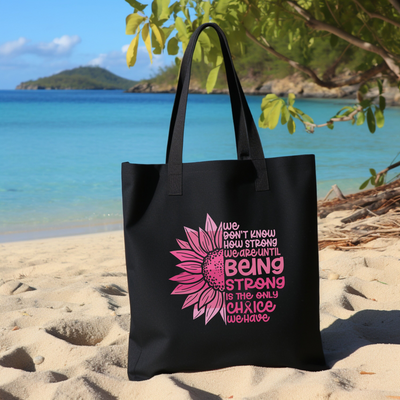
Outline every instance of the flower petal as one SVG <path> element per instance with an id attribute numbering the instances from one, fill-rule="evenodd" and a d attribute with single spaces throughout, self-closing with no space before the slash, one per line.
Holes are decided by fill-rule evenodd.
<path id="1" fill-rule="evenodd" d="M 222 296 L 223 298 L 222 293 L 218 291 L 215 297 L 212 302 L 206 305 L 205 320 L 205 324 L 207 324 L 221 309 L 222 303 L 223 301 Z"/>
<path id="2" fill-rule="evenodd" d="M 178 250 L 174 251 L 171 251 L 171 255 L 172 254 L 181 261 L 196 261 L 201 263 L 203 262 L 203 258 L 191 250 Z"/>
<path id="3" fill-rule="evenodd" d="M 205 307 L 204 307 L 200 309 L 198 309 L 198 304 L 195 304 L 193 311 L 193 319 L 195 319 L 199 317 L 203 314 L 204 314 L 205 310 Z"/>
<path id="4" fill-rule="evenodd" d="M 190 244 L 188 242 L 178 239 L 176 239 L 178 244 L 182 250 L 183 249 L 191 250 Z"/>
<path id="5" fill-rule="evenodd" d="M 189 283 L 193 283 L 197 282 L 201 279 L 203 279 L 203 275 L 201 274 L 193 274 L 186 272 L 182 272 L 182 273 L 171 278 L 170 279 L 170 280 L 188 284 Z"/>
<path id="6" fill-rule="evenodd" d="M 190 228 L 184 227 L 188 240 L 193 250 L 201 256 L 204 257 L 208 254 L 201 248 L 201 247 L 199 243 L 198 232 Z"/>
<path id="7" fill-rule="evenodd" d="M 217 226 L 211 217 L 210 217 L 208 213 L 206 219 L 205 229 L 209 235 L 215 249 L 215 239 L 214 241 L 216 230 L 217 232 Z"/>
<path id="8" fill-rule="evenodd" d="M 227 324 L 226 317 L 226 304 L 225 293 L 222 293 L 223 301 L 223 303 L 220 310 L 220 314 L 222 318 L 225 323 L 226 324 Z"/>
<path id="9" fill-rule="evenodd" d="M 201 290 L 188 296 L 187 297 L 182 307 L 182 309 L 183 309 L 197 303 L 201 295 L 208 287 L 208 285 L 205 285 Z"/>
<path id="10" fill-rule="evenodd" d="M 202 268 L 201 264 L 193 261 L 187 261 L 189 262 L 185 262 L 177 264 L 177 267 L 179 267 L 189 272 L 196 274 L 202 273 Z"/>
<path id="11" fill-rule="evenodd" d="M 215 296 L 215 291 L 213 288 L 209 287 L 208 289 L 203 292 L 200 298 L 199 303 L 200 308 L 202 308 L 204 304 L 206 304 L 212 301 Z"/>
<path id="12" fill-rule="evenodd" d="M 203 250 L 208 253 L 214 250 L 215 248 L 209 236 L 203 229 L 199 228 L 199 238 L 200 244 Z"/>
<path id="13" fill-rule="evenodd" d="M 222 222 L 221 222 L 217 231 L 215 235 L 215 244 L 217 249 L 221 249 L 223 247 L 222 242 L 223 237 Z"/>
<path id="14" fill-rule="evenodd" d="M 203 280 L 200 281 L 192 284 L 180 284 L 175 288 L 171 294 L 190 294 L 196 292 L 201 289 L 202 289 L 203 285 L 204 287 L 205 281 Z"/>

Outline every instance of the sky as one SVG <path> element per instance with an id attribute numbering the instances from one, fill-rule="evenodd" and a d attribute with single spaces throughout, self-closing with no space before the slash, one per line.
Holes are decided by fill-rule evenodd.
<path id="1" fill-rule="evenodd" d="M 139 45 L 137 63 L 133 68 L 127 68 L 125 56 L 128 46 L 133 37 L 125 34 L 125 17 L 134 11 L 125 0 L 71 0 L 65 1 L 43 0 L 30 1 L 26 0 L 0 0 L 0 89 L 13 89 L 22 82 L 48 76 L 69 69 L 81 66 L 97 65 L 127 79 L 136 80 L 148 78 L 156 74 L 159 68 L 173 63 L 174 57 L 166 53 L 153 57 L 152 65 L 142 40 Z"/>

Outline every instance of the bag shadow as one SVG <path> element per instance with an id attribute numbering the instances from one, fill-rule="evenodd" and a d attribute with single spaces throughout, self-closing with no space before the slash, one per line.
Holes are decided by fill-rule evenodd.
<path id="1" fill-rule="evenodd" d="M 377 344 L 400 344 L 400 310 L 394 310 L 387 311 L 377 310 L 362 310 L 347 319 L 339 319 L 329 326 L 321 331 L 321 334 L 325 356 L 327 363 L 330 367 L 338 361 L 347 357 L 362 347 Z"/>

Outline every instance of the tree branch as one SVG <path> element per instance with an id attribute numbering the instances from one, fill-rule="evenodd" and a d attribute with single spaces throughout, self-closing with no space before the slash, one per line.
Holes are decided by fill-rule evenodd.
<path id="1" fill-rule="evenodd" d="M 269 45 L 265 38 L 261 37 L 264 43 L 262 43 L 245 28 L 246 36 L 251 39 L 255 43 L 262 48 L 276 57 L 286 62 L 294 68 L 306 74 L 312 78 L 314 82 L 323 87 L 332 88 L 336 87 L 332 82 L 325 82 L 320 80 L 314 71 L 307 67 L 295 61 L 290 59 L 282 54 L 276 51 L 273 47 Z"/>
<path id="2" fill-rule="evenodd" d="M 353 120 L 355 115 L 363 109 L 360 105 L 356 109 L 347 116 L 340 117 L 336 118 L 331 118 L 330 120 L 323 124 L 315 124 L 304 121 L 303 122 L 306 127 L 306 129 L 313 133 L 315 128 L 318 128 L 326 126 L 331 124 L 335 122 L 343 122 Z"/>
<path id="3" fill-rule="evenodd" d="M 400 27 L 400 22 L 395 21 L 385 16 L 375 13 L 367 11 L 359 2 L 358 0 L 353 0 L 353 2 L 357 4 L 369 17 L 369 18 L 373 19 L 373 18 L 382 20 L 398 27 Z"/>
<path id="4" fill-rule="evenodd" d="M 364 41 L 356 37 L 337 27 L 333 26 L 321 21 L 317 20 L 313 17 L 304 9 L 300 6 L 294 1 L 286 0 L 286 3 L 296 10 L 306 21 L 306 23 L 310 28 L 329 32 L 343 39 L 357 47 L 367 51 L 372 52 L 382 57 L 390 69 L 394 72 L 398 79 L 400 79 L 400 67 L 396 64 L 395 59 L 393 55 L 378 47 L 370 43 Z"/>
<path id="5" fill-rule="evenodd" d="M 315 83 L 322 87 L 325 87 L 329 89 L 342 87 L 356 84 L 364 82 L 370 79 L 380 73 L 385 71 L 389 69 L 385 62 L 373 67 L 372 68 L 357 75 L 355 75 L 350 78 L 345 80 L 331 81 L 332 80 L 325 81 L 320 79 L 313 70 L 308 67 L 288 58 L 282 54 L 276 51 L 273 47 L 269 45 L 265 38 L 262 37 L 263 43 L 259 41 L 245 28 L 246 35 L 255 43 L 262 48 L 271 54 L 280 59 L 286 62 L 294 68 L 304 73 L 310 77 Z"/>
<path id="6" fill-rule="evenodd" d="M 337 66 L 339 65 L 344 55 L 351 46 L 351 45 L 349 42 L 348 44 L 344 50 L 338 58 L 331 67 L 327 68 L 327 69 L 323 75 L 323 79 L 328 79 L 332 77 L 334 77 Z M 359 34 L 363 29 L 365 25 L 362 25 L 357 34 Z M 327 3 L 326 3 L 327 5 L 329 4 Z"/>
<path id="7" fill-rule="evenodd" d="M 397 0 L 389 0 L 389 1 L 399 14 L 400 14 L 400 2 Z"/>
<path id="8" fill-rule="evenodd" d="M 365 26 L 369 31 L 374 38 L 381 46 L 385 51 L 389 53 L 390 52 L 382 42 L 381 40 L 375 32 L 368 26 L 366 22 L 362 21 L 363 23 L 363 27 Z"/>
<path id="9" fill-rule="evenodd" d="M 325 0 L 325 3 L 327 7 L 335 21 L 338 25 L 339 26 L 341 26 L 340 22 L 338 20 L 334 14 L 330 6 L 329 5 L 328 1 Z"/>
<path id="10" fill-rule="evenodd" d="M 388 171 L 397 167 L 400 166 L 400 161 L 394 164 L 393 164 L 381 171 L 376 175 L 375 184 L 379 181 L 380 176 L 386 174 Z"/>

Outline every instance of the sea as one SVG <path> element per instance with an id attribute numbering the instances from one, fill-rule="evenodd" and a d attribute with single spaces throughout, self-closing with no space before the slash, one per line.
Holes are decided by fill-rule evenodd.
<path id="1" fill-rule="evenodd" d="M 28 91 L 0 90 L 0 242 L 23 240 L 122 229 L 121 170 L 121 162 L 159 164 L 165 163 L 166 147 L 174 94 L 155 94 L 125 93 L 121 91 Z M 369 167 L 379 171 L 387 167 L 400 150 L 400 108 L 385 109 L 385 126 L 371 135 L 366 125 L 354 126 L 349 122 L 337 123 L 334 129 L 321 128 L 310 134 L 298 122 L 295 134 L 289 134 L 286 127 L 279 124 L 275 130 L 259 129 L 266 158 L 310 153 L 316 155 L 318 197 L 323 199 L 333 184 L 337 184 L 344 193 L 356 192 L 362 182 L 370 176 Z M 236 158 L 233 124 L 229 96 L 190 94 L 188 103 L 184 147 L 184 162 L 190 162 Z M 317 123 L 324 123 L 343 106 L 351 104 L 350 100 L 298 99 L 294 105 L 313 117 Z M 247 100 L 256 123 L 260 114 L 262 96 L 248 96 Z M 389 178 L 395 175 L 395 169 Z"/>

